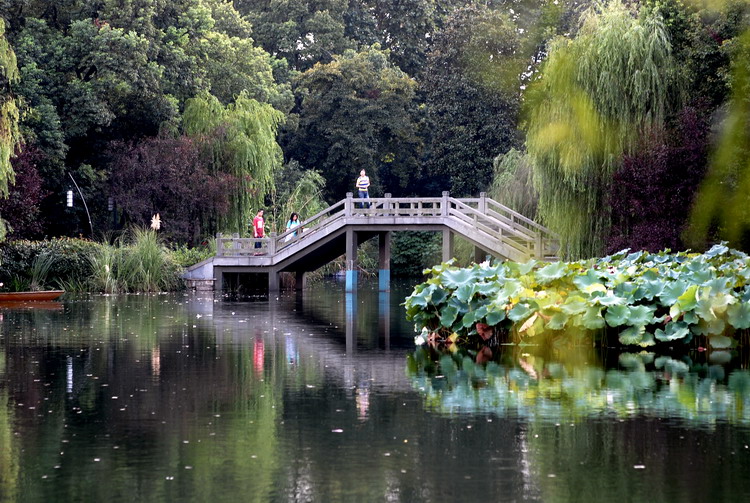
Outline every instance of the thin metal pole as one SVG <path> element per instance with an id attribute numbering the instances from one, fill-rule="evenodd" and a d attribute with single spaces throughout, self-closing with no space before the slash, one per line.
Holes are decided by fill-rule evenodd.
<path id="1" fill-rule="evenodd" d="M 68 173 L 75 186 L 78 191 L 84 205 L 85 210 L 87 214 L 89 225 L 90 225 L 91 235 L 92 239 L 94 236 L 93 227 L 89 211 L 84 197 L 81 190 L 70 172 Z"/>

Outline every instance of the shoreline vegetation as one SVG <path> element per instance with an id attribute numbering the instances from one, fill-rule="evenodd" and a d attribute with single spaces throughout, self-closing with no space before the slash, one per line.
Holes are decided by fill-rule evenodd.
<path id="1" fill-rule="evenodd" d="M 722 242 L 704 253 L 662 251 L 658 253 L 624 251 L 602 258 L 568 262 L 542 263 L 533 260 L 526 263 L 504 262 L 475 264 L 466 268 L 454 267 L 450 261 L 425 272 L 430 278 L 417 286 L 405 302 L 407 318 L 415 322 L 419 334 L 415 339 L 416 344 L 455 351 L 459 348 L 484 348 L 506 343 L 527 344 L 545 341 L 638 347 L 696 345 L 700 348 L 728 349 L 746 341 L 750 325 L 750 259 L 747 254 L 729 248 Z"/>
<path id="2" fill-rule="evenodd" d="M 39 290 L 51 287 L 62 289 L 68 292 L 127 293 L 132 292 L 158 292 L 182 289 L 181 275 L 184 268 L 215 254 L 215 247 L 209 242 L 199 248 L 188 248 L 184 246 L 167 246 L 153 230 L 134 228 L 110 243 L 104 243 L 78 238 L 59 238 L 41 241 L 17 240 L 0 244 L 0 291 L 12 291 Z"/>

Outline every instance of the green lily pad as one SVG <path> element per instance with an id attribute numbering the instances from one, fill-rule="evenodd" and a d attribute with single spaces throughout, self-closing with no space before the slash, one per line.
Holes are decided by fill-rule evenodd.
<path id="1" fill-rule="evenodd" d="M 653 317 L 654 308 L 644 305 L 640 305 L 638 306 L 633 306 L 629 308 L 629 312 L 630 311 L 627 323 L 634 326 L 639 325 L 647 325 L 652 323 Z"/>
<path id="2" fill-rule="evenodd" d="M 608 325 L 612 327 L 617 327 L 626 324 L 629 318 L 630 314 L 630 310 L 627 306 L 623 305 L 617 305 L 608 308 L 605 315 L 605 319 Z"/>
<path id="3" fill-rule="evenodd" d="M 665 342 L 682 339 L 689 336 L 690 332 L 689 326 L 685 323 L 681 322 L 668 323 L 664 330 L 660 329 L 656 330 L 654 335 L 657 340 Z"/>
<path id="4" fill-rule="evenodd" d="M 728 321 L 735 329 L 745 329 L 750 328 L 750 303 L 744 302 L 739 302 L 728 307 L 727 312 Z"/>
<path id="5" fill-rule="evenodd" d="M 540 285 L 545 285 L 566 275 L 567 271 L 567 267 L 565 263 L 561 262 L 555 262 L 543 267 L 536 271 L 536 276 L 537 280 Z"/>
<path id="6" fill-rule="evenodd" d="M 626 329 L 619 333 L 618 338 L 621 344 L 630 345 L 638 344 L 642 341 L 645 330 L 645 326 L 633 326 Z"/>

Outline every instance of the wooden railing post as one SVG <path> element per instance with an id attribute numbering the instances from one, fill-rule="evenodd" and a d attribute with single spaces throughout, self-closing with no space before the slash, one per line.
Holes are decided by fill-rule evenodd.
<path id="1" fill-rule="evenodd" d="M 222 233 L 217 233 L 216 236 L 217 254 L 218 258 L 223 256 L 223 248 Z"/>
<path id="2" fill-rule="evenodd" d="M 443 191 L 442 193 L 441 210 L 441 215 L 445 217 L 449 216 L 449 195 L 450 195 L 449 191 Z"/>
<path id="3" fill-rule="evenodd" d="M 353 201 L 353 193 L 351 192 L 347 192 L 346 195 L 346 199 L 344 205 L 344 213 L 345 217 L 351 217 L 352 215 Z"/>
<path id="4" fill-rule="evenodd" d="M 485 215 L 487 214 L 486 203 L 486 192 L 480 192 L 479 200 L 478 205 L 478 210 L 481 214 Z"/>
<path id="5" fill-rule="evenodd" d="M 383 216 L 391 216 L 391 207 L 392 205 L 390 199 L 393 195 L 390 193 L 385 193 L 383 198 L 387 199 L 383 202 L 383 206 L 382 211 Z"/>

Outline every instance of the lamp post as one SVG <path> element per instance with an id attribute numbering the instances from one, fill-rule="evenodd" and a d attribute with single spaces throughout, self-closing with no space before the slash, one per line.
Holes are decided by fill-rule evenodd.
<path id="1" fill-rule="evenodd" d="M 68 173 L 76 188 L 81 198 L 84 205 L 85 211 L 86 211 L 91 232 L 92 239 L 94 235 L 93 227 L 89 211 L 84 197 L 81 190 L 73 177 L 71 173 Z M 73 204 L 73 196 L 72 191 L 69 190 L 67 194 L 67 206 L 72 208 Z"/>

